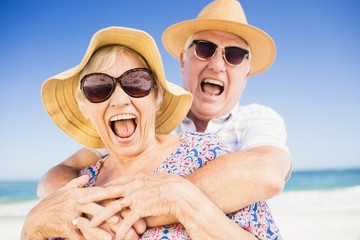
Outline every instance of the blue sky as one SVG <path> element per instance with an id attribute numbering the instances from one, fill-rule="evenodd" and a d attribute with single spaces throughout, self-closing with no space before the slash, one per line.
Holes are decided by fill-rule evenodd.
<path id="1" fill-rule="evenodd" d="M 285 120 L 288 132 L 288 144 L 292 153 L 295 170 L 360 167 L 360 44 L 360 2 L 355 0 L 304 0 L 300 1 L 288 0 L 242 0 L 242 4 L 249 23 L 262 29 L 272 36 L 277 46 L 277 56 L 274 64 L 270 70 L 250 79 L 240 104 L 260 103 L 274 108 Z M 161 43 L 161 36 L 164 29 L 177 22 L 194 18 L 197 14 L 210 0 L 153 1 L 87 0 L 36 1 L 0 0 L 0 70 L 1 82 L 0 107 L 1 157 L 2 171 L 0 179 L 37 179 L 50 167 L 68 157 L 81 146 L 56 127 L 45 112 L 40 99 L 40 89 L 44 80 L 79 63 L 93 34 L 101 28 L 117 25 L 142 29 L 150 33 L 158 43 L 162 55 L 167 76 L 169 80 L 181 85 L 181 78 L 177 61 L 166 52 Z"/>

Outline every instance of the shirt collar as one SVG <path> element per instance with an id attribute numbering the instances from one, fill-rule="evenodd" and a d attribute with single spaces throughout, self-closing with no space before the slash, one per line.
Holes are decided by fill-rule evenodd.
<path id="1" fill-rule="evenodd" d="M 216 118 L 214 118 L 208 122 L 213 122 L 217 124 L 220 124 L 229 119 L 236 113 L 239 107 L 239 102 L 236 103 L 236 104 L 230 112 L 220 117 Z M 186 124 L 189 124 L 193 121 L 186 116 L 184 120 L 182 121 Z"/>

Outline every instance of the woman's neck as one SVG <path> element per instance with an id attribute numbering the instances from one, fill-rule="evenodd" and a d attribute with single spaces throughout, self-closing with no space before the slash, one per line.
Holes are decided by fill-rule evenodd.
<path id="1" fill-rule="evenodd" d="M 97 178 L 96 185 L 102 185 L 120 176 L 127 176 L 134 175 L 139 173 L 143 173 L 148 174 L 152 172 L 163 163 L 170 154 L 175 151 L 178 147 L 180 143 L 180 136 L 166 135 L 156 135 L 156 143 L 144 151 L 139 155 L 132 158 L 128 158 L 127 157 L 125 161 L 121 156 L 116 156 L 110 152 L 109 157 L 105 160 Z"/>

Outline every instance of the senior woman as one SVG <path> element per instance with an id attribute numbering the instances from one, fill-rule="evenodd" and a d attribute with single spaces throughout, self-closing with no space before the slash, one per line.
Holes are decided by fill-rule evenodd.
<path id="1" fill-rule="evenodd" d="M 226 216 L 205 195 L 182 176 L 189 174 L 220 155 L 229 152 L 219 138 L 212 134 L 187 133 L 177 136 L 168 134 L 180 123 L 189 110 L 192 98 L 190 93 L 165 80 L 161 58 L 154 40 L 145 32 L 133 29 L 118 27 L 111 27 L 99 31 L 93 36 L 86 53 L 79 65 L 47 80 L 42 87 L 42 97 L 45 108 L 55 123 L 72 138 L 86 146 L 96 148 L 108 148 L 109 154 L 95 164 L 81 171 L 80 175 L 88 176 L 79 179 L 41 201 L 27 216 L 22 233 L 22 239 L 61 237 L 76 239 L 82 239 L 81 234 L 88 239 L 130 239 L 131 226 L 141 230 L 141 218 L 171 215 L 178 222 L 171 225 L 147 228 L 140 239 L 253 239 L 257 238 L 280 239 L 279 232 L 268 210 L 266 203 L 260 202 Z M 102 199 L 102 194 L 111 191 L 112 199 Z M 54 222 L 68 226 L 60 231 Z M 86 197 L 90 192 L 95 201 L 91 203 Z M 82 185 L 85 180 L 87 188 L 73 188 L 77 185 Z M 125 209 L 127 213 L 122 220 L 119 212 Z M 71 223 L 78 233 L 71 233 Z M 106 222 L 101 221 L 105 217 L 110 217 Z M 41 212 L 47 212 L 43 218 Z M 61 218 L 57 214 L 67 215 Z M 77 201 L 83 203 L 75 206 Z M 57 212 L 51 216 L 51 211 Z M 70 196 L 70 200 L 63 197 Z"/>

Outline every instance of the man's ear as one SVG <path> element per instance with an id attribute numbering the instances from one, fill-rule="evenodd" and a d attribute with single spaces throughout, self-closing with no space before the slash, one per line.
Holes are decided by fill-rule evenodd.
<path id="1" fill-rule="evenodd" d="M 180 71 L 182 74 L 184 67 L 184 59 L 185 55 L 184 57 L 184 52 L 183 50 L 180 54 L 179 60 L 180 66 Z"/>

